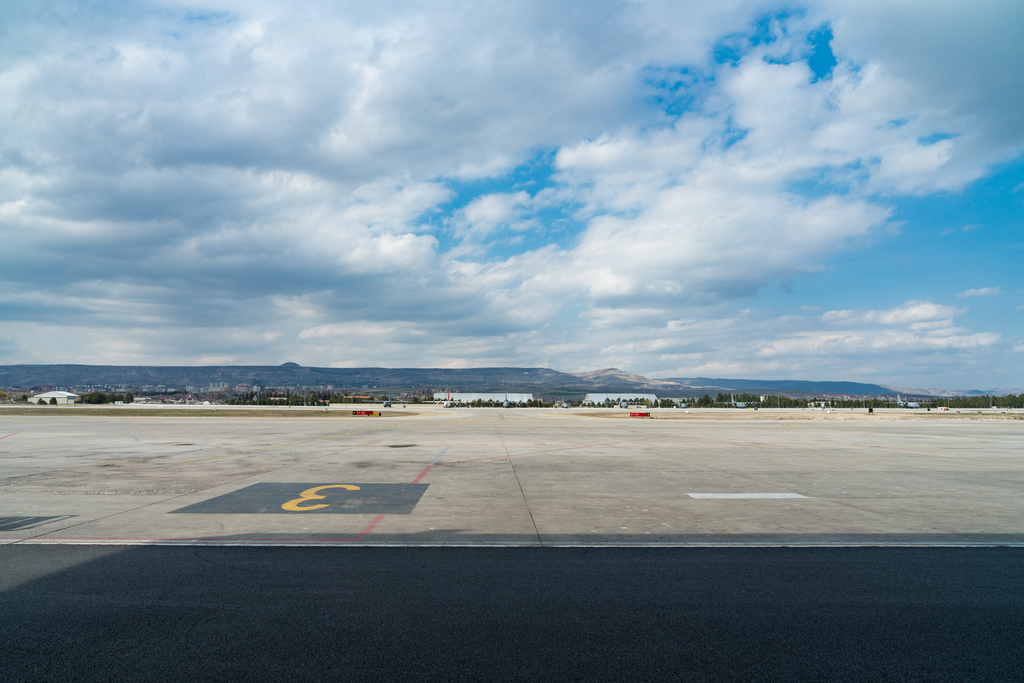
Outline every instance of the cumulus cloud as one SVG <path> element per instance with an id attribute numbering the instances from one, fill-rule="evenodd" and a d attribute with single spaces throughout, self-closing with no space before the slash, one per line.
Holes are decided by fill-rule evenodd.
<path id="1" fill-rule="evenodd" d="M 1019 76 L 1003 68 L 1002 64 L 1019 63 L 1024 57 L 1024 45 L 1015 39 L 1024 16 L 1024 9 L 1012 0 L 997 0 L 981 10 L 961 3 L 947 2 L 867 0 L 863 2 L 833 1 L 819 6 L 826 15 L 831 15 L 834 32 L 833 49 L 859 63 L 869 62 L 881 65 L 895 79 L 905 84 L 905 96 L 918 102 L 921 114 L 918 120 L 933 132 L 960 135 L 949 149 L 949 164 L 970 175 L 968 168 L 981 159 L 1009 159 L 1018 155 L 1024 142 L 1024 131 L 1012 112 L 1024 105 L 1024 93 Z"/>
<path id="2" fill-rule="evenodd" d="M 767 314 L 734 312 L 772 285 L 824 271 L 840 253 L 872 244 L 894 226 L 890 197 L 960 190 L 1021 149 L 1019 88 L 997 86 L 1015 76 L 1021 48 L 1010 28 L 1022 11 L 1014 3 L 982 10 L 946 4 L 809 2 L 797 12 L 765 0 L 665 3 L 377 4 L 372 12 L 311 1 L 297 5 L 222 0 L 200 14 L 173 1 L 130 6 L 113 22 L 101 6 L 3 12 L 7 39 L 0 49 L 0 312 L 13 345 L 0 352 L 21 360 L 275 362 L 429 365 L 545 363 L 576 369 L 609 364 L 648 370 L 797 368 L 797 358 L 826 348 L 851 357 L 881 348 L 955 353 L 995 345 L 1000 335 L 954 328 L 960 309 L 916 300 L 888 310 L 829 311 L 796 332 Z M 808 35 L 831 26 L 834 64 L 825 76 L 811 69 Z M 991 57 L 979 75 L 972 50 Z M 757 338 L 743 346 L 728 341 L 735 333 Z M 47 340 L 75 337 L 75 350 Z M 989 287 L 962 296 L 1000 293 Z M 907 329 L 862 331 L 877 325 Z"/>
<path id="3" fill-rule="evenodd" d="M 473 199 L 468 205 L 457 211 L 453 217 L 451 226 L 454 236 L 471 244 L 487 238 L 500 229 L 519 231 L 540 228 L 539 222 L 531 216 L 535 206 L 540 205 L 543 201 L 542 197 L 532 197 L 526 192 L 521 190 L 517 192 L 486 194 Z"/>

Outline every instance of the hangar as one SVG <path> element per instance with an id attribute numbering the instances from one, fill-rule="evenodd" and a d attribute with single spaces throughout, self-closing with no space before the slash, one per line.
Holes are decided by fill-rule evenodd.
<path id="1" fill-rule="evenodd" d="M 59 405 L 74 404 L 79 397 L 79 395 L 63 391 L 51 391 L 32 396 L 28 398 L 28 402 L 37 404 L 42 403 L 49 403 L 51 398 L 55 399 L 55 403 Z"/>

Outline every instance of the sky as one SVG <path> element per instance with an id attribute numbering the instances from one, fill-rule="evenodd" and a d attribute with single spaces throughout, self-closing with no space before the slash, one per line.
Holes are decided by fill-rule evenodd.
<path id="1" fill-rule="evenodd" d="M 406 367 L 541 366 L 571 372 L 613 367 L 650 376 L 867 381 L 896 386 L 1011 390 L 1024 384 L 1024 3 L 1014 0 L 968 3 L 937 0 L 612 2 L 175 2 L 38 2 L 0 6 L 0 363 L 275 364 Z"/>

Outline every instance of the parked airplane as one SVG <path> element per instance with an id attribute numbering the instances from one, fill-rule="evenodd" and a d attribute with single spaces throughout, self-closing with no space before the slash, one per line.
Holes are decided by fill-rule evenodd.
<path id="1" fill-rule="evenodd" d="M 751 402 L 739 402 L 735 400 L 735 396 L 732 394 L 730 394 L 730 401 L 726 402 L 716 402 L 716 404 L 723 404 L 728 407 L 741 408 L 745 408 L 749 405 L 751 405 Z"/>
<path id="2" fill-rule="evenodd" d="M 899 394 L 897 396 L 897 405 L 902 408 L 921 408 L 920 403 L 916 402 L 908 402 L 902 400 Z"/>

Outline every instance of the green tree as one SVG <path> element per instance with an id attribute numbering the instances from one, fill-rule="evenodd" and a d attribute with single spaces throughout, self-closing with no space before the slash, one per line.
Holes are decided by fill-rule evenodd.
<path id="1" fill-rule="evenodd" d="M 48 402 L 50 406 L 51 405 L 55 405 L 58 403 L 57 402 L 55 397 L 51 397 Z"/>
<path id="2" fill-rule="evenodd" d="M 124 402 L 128 404 L 132 403 L 134 401 L 134 397 L 132 393 L 130 392 L 129 392 L 124 395 Z"/>

